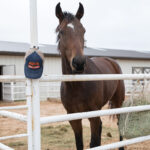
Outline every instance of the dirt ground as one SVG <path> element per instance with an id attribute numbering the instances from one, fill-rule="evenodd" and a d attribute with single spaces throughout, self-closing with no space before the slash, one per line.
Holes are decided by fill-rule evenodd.
<path id="1" fill-rule="evenodd" d="M 15 133 L 19 134 L 20 133 L 26 129 L 26 123 L 24 123 L 20 121 L 17 120 L 4 117 L 2 117 L 0 116 L 0 135 L 1 136 L 13 135 Z M 55 115 L 66 114 L 66 112 L 61 103 L 60 102 L 48 101 L 45 101 L 41 102 L 41 117 L 51 116 Z M 112 119 L 108 116 L 104 116 L 106 117 L 102 117 L 103 126 L 107 127 L 116 128 L 117 128 L 116 121 Z M 25 102 L 17 102 L 11 103 L 1 102 L 0 104 L 0 108 L 2 106 L 10 106 L 21 105 L 25 105 Z M 10 111 L 15 112 L 26 115 L 27 111 L 24 109 L 20 110 L 12 110 Z M 89 121 L 86 119 L 83 120 L 83 125 L 89 127 Z M 63 122 L 63 124 L 68 124 L 68 122 Z M 53 125 L 57 124 L 59 123 L 53 123 Z M 104 109 L 108 108 L 107 107 L 106 105 Z"/>
<path id="2" fill-rule="evenodd" d="M 5 136 L 17 134 L 26 133 L 26 123 L 24 123 L 20 121 L 13 119 L 8 118 L 0 116 L 0 137 Z M 66 112 L 63 107 L 61 103 L 60 102 L 48 101 L 43 101 L 45 102 L 41 102 L 41 117 L 46 116 L 57 115 L 62 114 L 66 114 Z M 117 130 L 117 126 L 116 122 L 117 122 L 114 118 L 114 120 L 109 117 L 111 116 L 104 116 L 106 117 L 102 117 L 103 127 L 110 129 Z M 126 150 L 150 150 L 150 141 L 142 143 L 138 144 L 135 144 L 131 146 L 126 147 Z M 0 107 L 3 106 L 23 105 L 26 103 L 24 102 L 16 102 L 12 103 L 0 102 Z M 19 113 L 26 115 L 26 110 L 24 109 L 22 110 L 11 110 L 11 111 Z M 83 121 L 83 125 L 87 127 L 89 127 L 89 123 L 87 119 L 86 119 L 84 120 Z M 68 125 L 68 122 L 64 122 L 62 123 L 54 123 L 51 125 L 56 126 L 59 124 L 63 124 Z M 111 143 L 112 142 L 116 141 L 116 138 L 115 141 L 112 137 Z M 107 109 L 107 106 L 105 106 L 104 109 Z M 106 142 L 103 143 L 107 143 L 107 140 Z M 115 134 L 117 134 L 116 132 Z M 110 144 L 110 141 L 109 142 Z"/>

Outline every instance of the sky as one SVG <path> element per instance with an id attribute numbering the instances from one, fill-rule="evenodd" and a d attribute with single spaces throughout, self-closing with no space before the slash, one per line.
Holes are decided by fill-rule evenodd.
<path id="1" fill-rule="evenodd" d="M 55 8 L 56 4 L 60 1 L 61 3 L 62 10 L 70 12 L 75 14 L 78 8 L 80 1 L 84 6 L 85 12 L 84 16 L 81 21 L 86 30 L 85 38 L 87 42 L 86 41 L 86 46 L 96 48 L 112 48 L 117 49 L 140 50 L 150 50 L 150 0 L 80 0 L 37 0 L 38 4 L 38 37 L 39 43 L 44 44 L 56 44 L 56 36 L 55 29 L 58 24 L 58 20 L 55 15 Z M 4 41 L 25 42 L 30 43 L 30 39 L 29 4 L 29 0 L 0 0 L 0 41 Z"/>

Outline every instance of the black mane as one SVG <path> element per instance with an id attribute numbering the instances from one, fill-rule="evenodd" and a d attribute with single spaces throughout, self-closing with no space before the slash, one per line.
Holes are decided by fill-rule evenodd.
<path id="1" fill-rule="evenodd" d="M 75 17 L 72 13 L 67 12 L 63 12 L 64 16 L 64 19 L 67 19 L 69 23 L 70 22 L 72 21 L 76 18 Z"/>

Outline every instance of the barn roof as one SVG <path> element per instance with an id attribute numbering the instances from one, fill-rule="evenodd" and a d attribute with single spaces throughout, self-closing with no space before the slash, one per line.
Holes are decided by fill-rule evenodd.
<path id="1" fill-rule="evenodd" d="M 100 48 L 96 49 L 87 47 L 84 51 L 85 55 L 90 56 L 101 56 L 122 59 L 150 59 L 150 51 L 144 51 L 128 50 L 114 49 Z M 27 49 L 28 50 L 30 48 L 30 44 L 26 43 L 14 42 L 0 41 L 0 54 L 3 55 L 24 55 Z M 57 47 L 56 45 L 40 44 L 39 46 L 41 51 L 47 56 L 59 56 L 59 51 L 58 53 Z"/>

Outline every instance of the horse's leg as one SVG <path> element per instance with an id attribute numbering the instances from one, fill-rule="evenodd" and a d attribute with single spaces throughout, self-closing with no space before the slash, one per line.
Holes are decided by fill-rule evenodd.
<path id="1" fill-rule="evenodd" d="M 123 138 L 120 134 L 119 136 L 119 140 L 122 141 L 123 141 Z M 124 150 L 124 147 L 120 147 L 119 150 Z"/>
<path id="2" fill-rule="evenodd" d="M 118 121 L 117 123 L 118 127 L 118 131 L 119 129 L 119 116 L 121 115 L 117 115 Z M 123 141 L 123 138 L 120 134 L 119 132 L 119 140 L 122 141 Z M 120 147 L 119 150 L 124 150 L 124 147 Z"/>
<path id="3" fill-rule="evenodd" d="M 83 150 L 83 140 L 82 129 L 82 125 L 81 120 L 73 120 L 75 121 L 70 121 L 71 126 L 74 132 L 76 142 L 76 146 L 77 150 Z"/>
<path id="4" fill-rule="evenodd" d="M 123 137 L 121 135 L 120 137 L 120 141 L 123 141 Z M 124 147 L 120 147 L 119 150 L 124 150 Z"/>
<path id="5" fill-rule="evenodd" d="M 102 123 L 100 118 L 98 117 L 94 118 L 91 118 L 89 119 L 91 128 L 91 137 L 90 148 L 95 147 L 101 145 L 101 139 L 102 127 Z"/>

